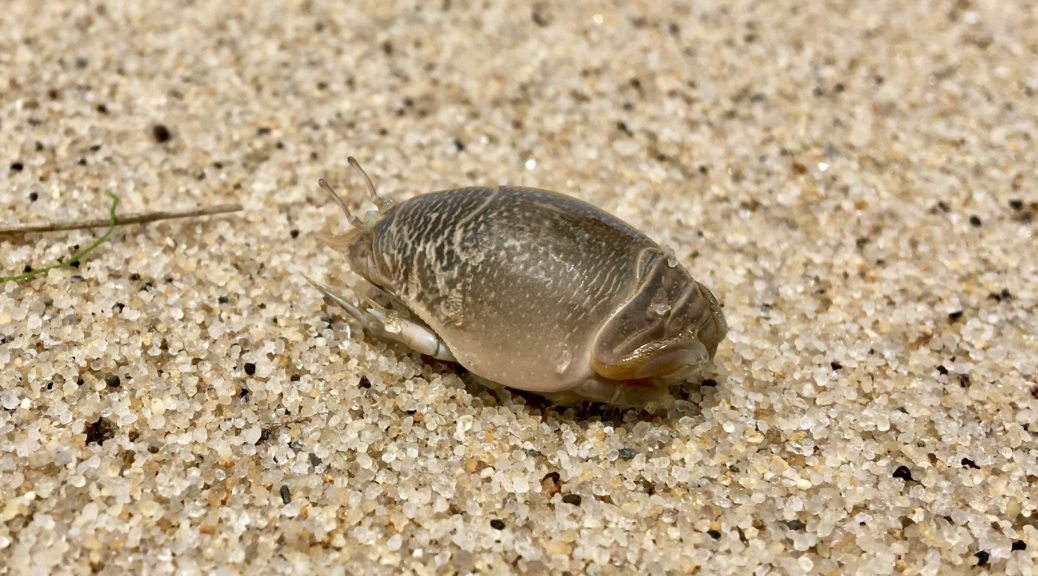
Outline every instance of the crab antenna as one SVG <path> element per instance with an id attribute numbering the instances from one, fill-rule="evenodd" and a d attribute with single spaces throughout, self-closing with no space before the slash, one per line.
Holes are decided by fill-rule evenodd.
<path id="1" fill-rule="evenodd" d="M 325 179 L 321 178 L 318 182 L 319 187 L 330 195 L 338 204 L 351 224 L 356 225 L 360 225 L 361 223 L 359 219 L 353 216 L 343 198 L 339 195 L 337 193 Z"/>
<path id="2" fill-rule="evenodd" d="M 360 165 L 358 161 L 350 155 L 347 159 L 349 164 L 358 171 L 362 175 L 366 182 L 369 193 L 376 204 L 380 209 L 385 207 L 389 202 L 389 201 L 381 197 L 377 192 L 373 182 Z"/>

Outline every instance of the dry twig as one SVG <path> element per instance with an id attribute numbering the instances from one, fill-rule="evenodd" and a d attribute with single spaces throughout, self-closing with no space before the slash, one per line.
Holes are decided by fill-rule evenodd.
<path id="1" fill-rule="evenodd" d="M 180 211 L 161 211 L 122 215 L 118 216 L 116 225 L 141 224 L 164 220 L 208 216 L 239 211 L 243 208 L 238 204 L 222 204 L 212 206 Z M 4 226 L 0 226 L 0 236 L 45 232 L 75 230 L 106 227 L 110 225 L 110 218 L 50 222 L 35 224 Z"/>
<path id="2" fill-rule="evenodd" d="M 107 227 L 106 231 L 88 247 L 69 258 L 58 263 L 37 269 L 27 266 L 23 273 L 11 276 L 0 276 L 0 284 L 25 280 L 39 276 L 55 269 L 78 265 L 81 259 L 89 255 L 110 237 L 116 226 L 124 224 L 137 224 L 171 219 L 213 215 L 241 210 L 241 205 L 220 205 L 183 211 L 171 211 L 153 212 L 131 215 L 117 219 L 116 211 L 120 199 L 112 192 L 106 190 L 104 194 L 112 200 L 108 220 L 85 220 L 45 223 L 41 224 L 0 227 L 0 236 L 41 232 L 75 230 L 88 228 Z"/>

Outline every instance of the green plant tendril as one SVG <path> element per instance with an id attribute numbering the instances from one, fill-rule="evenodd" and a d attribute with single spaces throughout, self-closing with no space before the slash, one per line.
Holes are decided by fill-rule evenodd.
<path id="1" fill-rule="evenodd" d="M 93 242 L 90 246 L 66 260 L 59 263 L 13 276 L 0 276 L 0 283 L 25 280 L 50 271 L 57 268 L 68 267 L 82 260 L 96 250 L 100 245 L 106 241 L 114 230 L 117 224 L 116 209 L 119 203 L 119 198 L 112 192 L 107 190 L 103 192 L 111 198 L 112 202 L 109 213 L 109 226 L 103 235 Z"/>

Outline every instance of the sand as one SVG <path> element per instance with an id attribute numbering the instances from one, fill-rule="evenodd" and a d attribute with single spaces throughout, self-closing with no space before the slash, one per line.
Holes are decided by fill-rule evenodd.
<path id="1" fill-rule="evenodd" d="M 121 227 L 79 267 L 0 285 L 0 571 L 13 574 L 115 573 L 716 574 L 1034 573 L 1038 543 L 1038 340 L 1038 223 L 1038 6 L 995 0 L 914 2 L 480 3 L 184 2 L 7 1 L 0 10 L 0 224 L 106 217 L 111 189 L 125 213 L 239 202 L 245 209 L 227 216 Z M 731 330 L 718 352 L 716 386 L 687 386 L 686 400 L 666 415 L 592 407 L 557 408 L 528 395 L 483 390 L 457 368 L 369 338 L 307 285 L 303 273 L 342 287 L 355 281 L 340 255 L 319 245 L 313 235 L 344 230 L 342 216 L 314 184 L 324 176 L 361 205 L 366 193 L 345 158 L 354 154 L 391 199 L 465 185 L 514 184 L 548 188 L 585 199 L 635 225 L 663 244 L 722 301 Z M 65 259 L 104 230 L 0 237 L 0 275 Z"/>

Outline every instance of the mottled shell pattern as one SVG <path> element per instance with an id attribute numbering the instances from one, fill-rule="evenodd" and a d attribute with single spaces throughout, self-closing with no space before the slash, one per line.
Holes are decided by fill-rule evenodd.
<path id="1" fill-rule="evenodd" d="M 363 223 L 346 213 L 356 228 L 351 233 L 328 242 L 345 252 L 350 268 L 404 309 L 402 317 L 373 305 L 353 305 L 324 285 L 315 284 L 376 335 L 402 342 L 423 353 L 456 361 L 478 377 L 509 387 L 538 393 L 561 402 L 588 400 L 624 405 L 668 402 L 667 385 L 703 374 L 728 328 L 716 298 L 657 244 L 631 226 L 585 202 L 550 191 L 510 186 L 461 188 L 419 195 L 394 206 L 379 198 L 369 180 L 369 190 L 382 206 L 379 214 Z M 322 180 L 322 186 L 346 209 L 345 203 Z"/>

